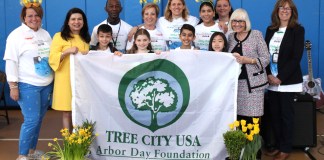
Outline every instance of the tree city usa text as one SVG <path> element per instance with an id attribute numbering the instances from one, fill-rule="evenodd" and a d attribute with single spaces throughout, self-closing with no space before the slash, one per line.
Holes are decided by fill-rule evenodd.
<path id="1" fill-rule="evenodd" d="M 110 143 L 136 144 L 140 142 L 145 145 L 150 146 L 172 146 L 176 145 L 176 147 L 186 147 L 186 149 L 191 146 L 195 148 L 201 146 L 199 141 L 198 136 L 188 135 L 143 135 L 140 139 L 137 134 L 129 133 L 125 132 L 111 131 L 106 131 L 107 137 L 107 142 Z M 101 145 L 96 148 L 96 154 L 102 156 L 125 157 L 139 157 L 147 159 L 154 158 L 154 159 L 159 158 L 163 159 L 176 158 L 193 159 L 197 158 L 202 159 L 210 159 L 210 153 L 200 153 L 199 150 L 181 150 L 169 152 L 158 149 L 147 151 L 142 150 L 138 148 L 132 147 L 133 148 L 128 147 L 127 149 L 123 148 L 123 149 L 113 147 L 114 146 L 109 146 L 103 149 Z"/>

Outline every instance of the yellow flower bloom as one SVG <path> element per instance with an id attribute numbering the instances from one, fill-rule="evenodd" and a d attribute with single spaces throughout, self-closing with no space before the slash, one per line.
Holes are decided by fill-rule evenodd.
<path id="1" fill-rule="evenodd" d="M 59 145 L 62 144 L 57 142 L 57 138 L 52 139 L 57 143 L 48 143 L 48 146 L 50 146 L 52 150 L 52 151 L 45 153 L 49 156 L 54 158 L 55 159 L 61 159 L 65 157 L 71 157 L 71 159 L 82 157 L 89 152 L 89 148 L 91 144 L 95 137 L 94 132 L 93 134 L 95 122 L 94 123 L 87 121 L 82 124 L 82 126 L 74 126 L 74 132 L 70 133 L 68 129 L 65 128 L 60 130 L 61 133 L 63 137 L 63 147 Z"/>
<path id="2" fill-rule="evenodd" d="M 246 124 L 246 120 L 241 120 L 241 126 L 245 126 Z"/>
<path id="3" fill-rule="evenodd" d="M 253 122 L 254 124 L 258 124 L 259 120 L 259 118 L 253 118 Z"/>
<path id="4" fill-rule="evenodd" d="M 252 131 L 256 134 L 259 134 L 260 130 L 259 127 L 254 127 L 254 131 Z"/>
<path id="5" fill-rule="evenodd" d="M 80 129 L 79 131 L 79 135 L 83 136 L 84 134 L 85 136 L 86 132 L 84 129 Z"/>
<path id="6" fill-rule="evenodd" d="M 49 158 L 44 156 L 45 155 L 41 156 L 41 160 L 49 160 Z"/>
<path id="7" fill-rule="evenodd" d="M 229 126 L 232 131 L 234 128 L 234 124 L 232 122 Z"/>
<path id="8" fill-rule="evenodd" d="M 247 139 L 250 141 L 254 140 L 253 139 L 253 134 L 252 136 L 251 134 L 247 136 Z"/>
<path id="9" fill-rule="evenodd" d="M 82 139 L 79 138 L 77 142 L 79 143 L 77 144 L 81 144 L 82 143 Z"/>
<path id="10" fill-rule="evenodd" d="M 247 127 L 250 131 L 253 127 L 253 125 L 249 123 L 247 126 Z"/>
<path id="11" fill-rule="evenodd" d="M 253 135 L 255 134 L 254 130 L 250 130 L 250 135 L 254 136 Z"/>
<path id="12" fill-rule="evenodd" d="M 75 132 L 74 134 L 73 132 L 70 136 L 71 138 L 75 138 L 76 136 Z"/>
<path id="13" fill-rule="evenodd" d="M 234 124 L 235 127 L 237 127 L 241 124 L 240 123 L 239 121 L 235 121 Z"/>
<path id="14" fill-rule="evenodd" d="M 247 127 L 246 126 L 242 126 L 242 130 L 245 134 L 247 130 Z"/>
<path id="15" fill-rule="evenodd" d="M 253 124 L 254 128 L 259 128 L 259 124 Z"/>

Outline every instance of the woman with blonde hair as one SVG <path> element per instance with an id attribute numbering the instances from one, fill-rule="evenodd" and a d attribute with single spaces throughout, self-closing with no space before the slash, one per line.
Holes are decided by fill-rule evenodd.
<path id="1" fill-rule="evenodd" d="M 269 53 L 266 44 L 260 31 L 251 29 L 251 23 L 248 14 L 245 10 L 240 8 L 235 10 L 232 15 L 229 22 L 229 29 L 234 31 L 229 35 L 228 42 L 229 47 L 228 50 L 229 52 L 233 53 L 238 63 L 241 64 L 241 72 L 238 79 L 237 108 L 237 120 L 245 119 L 249 123 L 253 124 L 251 119 L 254 118 L 261 117 L 264 113 L 264 92 L 268 85 L 267 76 L 265 72 L 265 68 L 269 63 Z"/>

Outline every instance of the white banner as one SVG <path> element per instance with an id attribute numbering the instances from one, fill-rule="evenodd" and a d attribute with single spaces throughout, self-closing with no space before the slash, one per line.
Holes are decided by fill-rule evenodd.
<path id="1" fill-rule="evenodd" d="M 236 104 L 237 82 L 239 70 L 239 66 L 232 55 L 227 53 L 219 53 L 204 51 L 178 51 L 180 52 L 163 53 L 159 55 L 153 54 L 127 54 L 120 57 L 102 52 L 91 52 L 87 55 L 77 55 L 71 58 L 72 103 L 73 124 L 80 124 L 87 119 L 97 122 L 95 132 L 99 134 L 92 146 L 91 151 L 93 159 L 187 159 L 208 159 L 223 160 L 227 155 L 222 134 L 229 128 L 229 124 L 236 118 Z"/>

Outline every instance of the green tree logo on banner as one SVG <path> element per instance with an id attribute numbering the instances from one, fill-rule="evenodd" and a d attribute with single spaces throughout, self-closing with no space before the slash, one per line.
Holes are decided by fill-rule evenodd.
<path id="1" fill-rule="evenodd" d="M 157 120 L 156 116 L 158 112 L 167 112 L 174 111 L 176 108 L 177 99 L 177 95 L 175 91 L 170 87 L 168 81 L 163 79 L 155 79 L 154 77 L 150 77 L 144 80 L 140 80 L 137 84 L 134 85 L 130 95 L 132 102 L 136 109 L 141 110 L 150 110 L 151 112 L 151 127 L 153 128 L 158 125 L 157 124 Z"/>
<path id="2" fill-rule="evenodd" d="M 123 111 L 129 119 L 139 125 L 149 129 L 153 132 L 159 129 L 170 125 L 180 118 L 188 106 L 190 94 L 189 83 L 183 71 L 175 64 L 167 60 L 163 60 L 159 59 L 141 64 L 128 71 L 123 77 L 120 83 L 118 97 L 119 97 L 119 101 Z"/>

